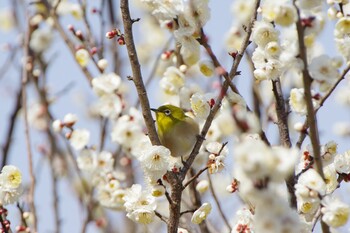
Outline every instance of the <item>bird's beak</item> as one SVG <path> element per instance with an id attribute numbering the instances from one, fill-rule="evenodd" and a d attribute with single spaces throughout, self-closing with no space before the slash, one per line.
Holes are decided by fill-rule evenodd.
<path id="1" fill-rule="evenodd" d="M 155 112 L 159 112 L 157 111 L 159 110 L 152 108 L 150 110 Z"/>

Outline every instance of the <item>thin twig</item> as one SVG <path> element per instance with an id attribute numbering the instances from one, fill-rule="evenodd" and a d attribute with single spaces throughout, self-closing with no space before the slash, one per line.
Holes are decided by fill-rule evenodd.
<path id="1" fill-rule="evenodd" d="M 28 82 L 28 70 L 24 67 L 22 71 L 22 103 L 24 115 L 25 135 L 26 144 L 28 160 L 29 168 L 29 173 L 31 182 L 29 191 L 28 200 L 33 217 L 33 228 L 34 232 L 38 232 L 37 229 L 37 218 L 35 205 L 34 201 L 35 191 L 35 186 L 36 182 L 35 177 L 33 166 L 33 158 L 31 144 L 30 134 L 29 129 L 28 116 L 27 99 L 26 86 Z M 25 62 L 25 66 L 28 60 L 29 56 L 29 42 L 31 34 L 30 26 L 28 22 L 27 32 L 25 33 L 25 37 L 23 50 Z"/>
<path id="2" fill-rule="evenodd" d="M 346 75 L 347 75 L 350 70 L 350 62 L 345 69 L 343 71 L 340 76 L 340 77 L 327 92 L 323 98 L 321 100 L 318 107 L 315 110 L 315 114 L 317 113 L 319 109 L 323 106 L 326 101 L 331 95 L 335 90 L 342 80 L 344 80 Z M 303 129 L 300 135 L 296 145 L 299 148 L 301 148 L 301 146 L 305 138 L 306 138 L 307 132 L 308 127 L 309 127 L 307 119 L 306 119 L 303 125 Z"/>
<path id="3" fill-rule="evenodd" d="M 8 154 L 10 148 L 12 143 L 13 142 L 12 137 L 16 123 L 17 119 L 18 112 L 20 111 L 21 107 L 22 93 L 23 85 L 20 85 L 20 89 L 17 94 L 16 97 L 16 99 L 14 107 L 10 115 L 9 125 L 5 138 L 6 140 L 2 147 L 2 160 L 1 167 L 3 167 L 7 164 Z"/>
<path id="4" fill-rule="evenodd" d="M 206 167 L 202 169 L 196 174 L 192 177 L 183 185 L 183 189 L 185 189 L 188 185 L 199 177 L 202 173 L 208 169 L 208 167 Z"/>
<path id="5" fill-rule="evenodd" d="M 53 20 L 54 25 L 57 30 L 61 36 L 71 52 L 72 55 L 75 56 L 75 48 L 74 44 L 69 38 L 67 34 L 66 34 L 59 21 L 55 9 L 51 9 L 50 5 L 47 0 L 41 0 L 41 1 L 47 8 Z M 90 72 L 87 68 L 82 66 L 76 61 L 76 62 L 81 69 L 89 84 L 90 85 L 93 78 L 92 74 Z"/>
<path id="6" fill-rule="evenodd" d="M 24 211 L 23 209 L 18 202 L 17 203 L 16 205 L 20 213 L 21 220 L 21 224 L 23 224 L 23 226 L 28 227 L 27 220 L 24 218 L 23 213 L 24 215 Z"/>
<path id="7" fill-rule="evenodd" d="M 212 181 L 210 175 L 210 174 L 208 171 L 207 175 L 209 183 L 209 188 L 212 194 L 214 201 L 216 204 L 218 208 L 218 210 L 221 216 L 224 221 L 225 224 L 229 230 L 230 233 L 232 230 L 232 228 L 228 220 L 223 211 L 220 203 L 215 192 Z"/>
<path id="8" fill-rule="evenodd" d="M 184 179 L 187 172 L 191 166 L 198 153 L 201 146 L 210 127 L 213 120 L 221 105 L 221 103 L 230 85 L 231 81 L 235 76 L 237 72 L 240 63 L 246 49 L 250 43 L 249 39 L 252 32 L 252 28 L 257 16 L 257 10 L 260 4 L 260 0 L 256 0 L 254 9 L 254 13 L 248 27 L 247 28 L 247 32 L 246 36 L 243 41 L 240 49 L 238 52 L 233 64 L 229 73 L 229 79 L 225 81 L 221 89 L 221 91 L 215 102 L 215 104 L 212 108 L 206 120 L 199 137 L 198 137 L 195 145 L 188 159 L 187 160 L 185 165 L 182 170 L 181 179 Z"/>
<path id="9" fill-rule="evenodd" d="M 189 193 L 190 199 L 192 203 L 191 207 L 198 209 L 202 206 L 202 202 L 200 193 L 196 190 L 196 182 L 191 182 L 189 186 Z M 207 221 L 203 221 L 199 224 L 200 232 L 203 233 L 208 233 L 210 232 L 207 224 Z M 192 167 L 188 175 L 193 176 L 191 177 L 195 176 L 195 171 Z M 181 213 L 178 214 L 181 216 Z"/>
<path id="10" fill-rule="evenodd" d="M 187 210 L 180 213 L 181 217 L 183 214 L 189 213 L 193 213 L 198 209 L 190 209 L 192 210 Z"/>
<path id="11" fill-rule="evenodd" d="M 10 69 L 11 65 L 13 62 L 19 49 L 18 47 L 13 47 L 15 48 L 11 48 L 10 55 L 9 53 L 8 57 L 0 69 L 0 80 L 4 77 L 8 70 Z"/>
<path id="12" fill-rule="evenodd" d="M 308 65 L 306 49 L 304 42 L 304 29 L 301 22 L 301 18 L 299 9 L 296 4 L 296 0 L 292 1 L 297 11 L 298 19 L 296 23 L 297 32 L 298 34 L 299 54 L 304 64 L 304 68 L 302 72 L 303 74 L 303 79 L 305 100 L 307 108 L 307 118 L 310 129 L 310 138 L 313 150 L 313 155 L 315 162 L 315 167 L 317 172 L 319 173 L 323 180 L 325 179 L 323 171 L 322 162 L 320 152 L 320 143 L 318 131 L 316 114 L 313 107 L 311 91 L 311 87 L 312 79 L 309 73 L 308 69 Z M 323 233 L 327 233 L 330 232 L 329 226 L 322 221 L 321 222 L 321 226 Z"/>
<path id="13" fill-rule="evenodd" d="M 281 142 L 284 147 L 289 148 L 290 148 L 292 144 L 290 139 L 288 123 L 288 113 L 286 110 L 286 106 L 284 97 L 282 92 L 281 83 L 279 78 L 275 79 L 277 80 L 272 80 L 272 84 L 274 96 L 276 101 L 276 112 L 278 121 L 277 122 Z M 294 172 L 292 172 L 290 176 L 286 179 L 287 186 L 290 196 L 290 203 L 293 208 L 297 208 L 297 203 L 294 186 L 295 184 Z"/>
<path id="14" fill-rule="evenodd" d="M 300 57 L 304 64 L 304 68 L 302 72 L 303 74 L 303 79 L 305 99 L 307 108 L 307 117 L 308 123 L 310 127 L 310 138 L 313 150 L 316 168 L 317 171 L 324 180 L 324 177 L 320 152 L 320 147 L 316 115 L 313 107 L 311 89 L 312 78 L 311 77 L 308 70 L 308 65 L 306 49 L 304 42 L 304 29 L 301 23 L 300 13 L 299 9 L 296 5 L 294 0 L 294 3 L 298 13 L 298 19 L 296 25 L 297 30 L 298 34 L 299 48 Z"/>
<path id="15" fill-rule="evenodd" d="M 158 212 L 156 211 L 154 211 L 155 214 L 159 219 L 167 224 L 168 224 L 168 219 L 167 219 Z"/>
<path id="16" fill-rule="evenodd" d="M 168 191 L 167 191 L 166 187 L 163 183 L 161 179 L 160 179 L 157 181 L 159 185 L 160 185 L 164 188 L 165 192 L 165 195 L 170 206 L 172 203 L 172 201 Z"/>

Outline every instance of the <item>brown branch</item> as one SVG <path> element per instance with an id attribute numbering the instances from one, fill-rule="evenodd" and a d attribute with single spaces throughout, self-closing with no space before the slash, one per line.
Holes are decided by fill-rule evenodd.
<path id="1" fill-rule="evenodd" d="M 211 110 L 207 118 L 200 134 L 193 149 L 182 170 L 181 179 L 184 179 L 187 172 L 191 166 L 198 153 L 201 146 L 210 127 L 213 120 L 221 105 L 221 103 L 230 85 L 231 81 L 235 76 L 237 72 L 240 63 L 246 49 L 250 43 L 249 39 L 252 32 L 252 28 L 257 16 L 257 10 L 260 4 L 260 0 L 256 0 L 254 9 L 254 13 L 247 29 L 247 34 L 235 59 L 230 71 L 228 75 L 229 79 L 225 80 L 225 81 L 221 89 L 220 95 L 216 98 L 215 104 Z"/>
<path id="2" fill-rule="evenodd" d="M 27 220 L 24 218 L 23 213 L 24 215 L 24 211 L 23 209 L 18 202 L 17 203 L 16 205 L 20 213 L 21 223 L 23 226 L 28 227 Z"/>
<path id="3" fill-rule="evenodd" d="M 301 23 L 300 12 L 294 1 L 294 3 L 298 13 L 298 19 L 296 25 L 297 30 L 298 34 L 299 48 L 299 55 L 304 64 L 304 68 L 302 72 L 303 74 L 303 78 L 304 90 L 305 100 L 307 108 L 307 120 L 310 127 L 310 138 L 313 150 L 316 168 L 317 171 L 324 180 L 324 177 L 320 152 L 320 144 L 317 125 L 317 120 L 312 101 L 311 87 L 312 79 L 309 73 L 308 68 L 308 63 L 307 58 L 306 47 L 304 43 L 304 29 Z"/>
<path id="4" fill-rule="evenodd" d="M 121 0 L 120 5 L 124 27 L 125 41 L 127 49 L 128 55 L 131 65 L 133 77 L 133 81 L 136 87 L 139 99 L 141 104 L 142 112 L 146 125 L 148 132 L 149 137 L 153 145 L 159 145 L 161 144 L 157 134 L 153 118 L 151 113 L 150 106 L 145 86 L 143 82 L 141 70 L 134 42 L 132 29 L 133 21 L 130 16 L 129 5 L 129 0 Z"/>
<path id="5" fill-rule="evenodd" d="M 52 185 L 53 208 L 55 224 L 55 232 L 57 233 L 61 232 L 61 224 L 59 212 L 58 184 L 58 179 L 55 173 L 54 157 L 57 156 L 58 152 L 55 137 L 49 126 L 45 129 L 50 145 L 50 150 L 48 154 L 45 154 L 49 161 Z M 41 104 L 44 105 L 46 112 L 46 119 L 48 126 L 52 120 L 53 122 L 53 118 L 51 114 L 49 109 L 50 105 L 48 100 L 45 82 L 42 82 L 42 87 L 39 86 L 39 77 L 33 79 L 34 84 L 37 92 L 40 98 Z M 42 74 L 41 78 L 45 81 L 46 79 L 45 77 L 47 64 L 43 63 L 45 62 L 41 60 L 41 57 L 38 57 L 38 62 L 41 66 Z"/>
<path id="6" fill-rule="evenodd" d="M 187 210 L 180 213 L 181 216 L 187 213 L 193 213 L 198 209 L 190 209 L 192 210 Z"/>
<path id="7" fill-rule="evenodd" d="M 155 214 L 159 219 L 167 224 L 168 224 L 168 219 L 167 219 L 158 212 L 156 211 L 154 211 Z"/>
<path id="8" fill-rule="evenodd" d="M 221 65 L 221 64 L 212 50 L 210 45 L 208 44 L 206 35 L 205 34 L 203 29 L 201 29 L 201 37 L 199 41 L 200 44 L 205 48 L 213 63 L 215 68 L 220 70 L 224 68 Z M 228 84 L 231 90 L 235 93 L 241 96 L 242 96 L 237 88 L 233 83 L 232 80 L 234 76 L 239 74 L 239 73 L 236 67 L 235 69 L 235 73 L 232 73 L 232 68 L 230 74 L 229 73 L 225 71 L 221 76 L 223 76 L 225 80 Z M 260 135 L 263 141 L 268 145 L 270 145 L 270 143 L 267 138 L 265 133 L 261 128 L 260 131 Z M 246 55 L 246 50 L 244 50 L 244 53 L 237 54 L 236 58 L 235 59 L 235 63 L 237 62 L 236 60 L 239 59 L 238 64 L 242 58 L 245 53 Z M 247 43 L 246 47 L 250 44 L 249 37 Z M 251 110 L 247 105 L 247 110 L 251 112 Z M 250 60 L 249 58 L 248 61 Z"/>
<path id="9" fill-rule="evenodd" d="M 191 182 L 189 186 L 189 191 L 190 199 L 192 203 L 191 207 L 195 208 L 196 209 L 200 208 L 202 206 L 202 202 L 201 197 L 199 193 L 196 189 L 196 182 Z M 206 221 L 204 221 L 199 224 L 200 231 L 203 233 L 208 233 L 210 232 L 207 224 Z M 195 170 L 192 168 L 191 167 L 189 174 L 190 175 L 193 177 L 195 176 Z M 181 212 L 180 215 L 181 217 Z"/>
<path id="10" fill-rule="evenodd" d="M 308 65 L 306 47 L 304 43 L 304 29 L 301 22 L 300 10 L 296 4 L 296 0 L 292 1 L 297 11 L 298 19 L 296 25 L 298 37 L 299 51 L 299 55 L 304 64 L 304 68 L 302 72 L 303 76 L 304 96 L 307 108 L 307 119 L 310 129 L 310 138 L 313 150 L 313 154 L 315 162 L 315 167 L 317 172 L 319 173 L 323 180 L 325 179 L 323 171 L 322 162 L 320 152 L 320 143 L 318 131 L 316 114 L 313 107 L 311 89 L 312 78 L 311 77 L 308 70 Z M 323 233 L 327 233 L 330 232 L 328 225 L 321 221 L 321 226 Z"/>
<path id="11" fill-rule="evenodd" d="M 220 203 L 214 189 L 212 181 L 210 175 L 209 171 L 207 174 L 207 175 L 209 183 L 209 187 L 213 197 L 214 201 L 216 204 L 218 208 L 218 210 L 226 226 L 229 230 L 230 233 L 232 230 L 232 228 L 228 220 L 223 211 Z"/>
<path id="12" fill-rule="evenodd" d="M 318 107 L 315 110 L 315 114 L 317 113 L 319 109 L 323 106 L 326 101 L 335 90 L 338 85 L 339 85 L 341 81 L 345 79 L 346 74 L 350 71 L 350 64 L 348 64 L 348 66 L 344 69 L 339 78 L 328 91 L 325 95 L 321 100 Z M 296 145 L 299 148 L 301 148 L 301 146 L 305 138 L 306 138 L 307 132 L 308 127 L 309 127 L 307 119 L 306 119 L 303 125 L 303 129 L 300 135 Z"/>
<path id="13" fill-rule="evenodd" d="M 13 47 L 15 48 L 11 48 L 10 55 L 9 53 L 8 57 L 1 67 L 0 70 L 0 80 L 4 77 L 8 70 L 10 69 L 11 65 L 13 62 L 19 49 L 18 47 Z"/>
<path id="14" fill-rule="evenodd" d="M 70 40 L 68 36 L 62 27 L 58 19 L 58 17 L 54 8 L 51 8 L 51 7 L 47 0 L 41 0 L 41 2 L 45 5 L 49 12 L 52 19 L 55 27 L 66 44 L 71 52 L 71 53 L 75 58 L 75 48 L 74 43 Z M 74 57 L 74 59 L 80 68 L 87 80 L 90 86 L 93 78 L 92 74 L 90 72 L 86 67 L 82 67 L 76 60 Z"/>
<path id="15" fill-rule="evenodd" d="M 119 58 L 119 54 L 117 48 L 118 48 L 116 40 L 112 40 L 111 48 L 112 50 L 114 61 L 114 69 L 113 69 L 116 73 L 119 71 L 123 61 Z M 117 22 L 119 21 L 114 13 L 118 11 L 116 11 L 114 5 L 114 1 L 112 0 L 107 0 L 108 5 L 107 9 L 108 7 L 110 22 L 110 26 L 113 28 L 117 28 L 119 23 Z"/>
<path id="16" fill-rule="evenodd" d="M 100 121 L 100 127 L 101 125 L 100 135 L 99 150 L 102 151 L 104 147 L 105 143 L 106 135 L 107 131 L 108 119 L 106 118 L 102 118 L 101 116 Z"/>
<path id="17" fill-rule="evenodd" d="M 28 116 L 27 99 L 26 86 L 28 82 L 28 75 L 29 71 L 27 69 L 27 63 L 29 59 L 29 42 L 31 35 L 31 28 L 28 22 L 27 29 L 25 36 L 23 50 L 24 55 L 23 55 L 25 63 L 22 72 L 22 103 L 24 115 L 25 135 L 27 154 L 28 158 L 29 170 L 30 180 L 31 182 L 28 196 L 28 200 L 33 217 L 33 228 L 34 232 L 37 232 L 37 218 L 35 205 L 34 201 L 35 193 L 35 186 L 36 182 L 35 177 L 33 166 L 33 158 L 31 144 L 30 134 L 29 129 Z"/>
<path id="18" fill-rule="evenodd" d="M 183 189 L 185 189 L 188 185 L 199 177 L 202 173 L 208 169 L 208 167 L 204 167 L 206 168 L 201 169 L 198 173 L 193 176 L 183 185 Z"/>
<path id="19" fill-rule="evenodd" d="M 280 139 L 283 146 L 289 149 L 292 145 L 290 138 L 288 124 L 288 113 L 286 110 L 286 105 L 284 97 L 282 92 L 281 83 L 279 78 L 275 79 L 277 80 L 272 80 L 273 91 L 276 102 L 276 110 L 278 122 L 277 123 L 279 131 Z M 286 182 L 287 186 L 290 196 L 290 203 L 293 208 L 297 208 L 297 203 L 294 186 L 295 184 L 294 172 L 287 178 Z"/>
<path id="20" fill-rule="evenodd" d="M 9 125 L 5 138 L 6 140 L 2 147 L 2 160 L 1 167 L 4 167 L 7 163 L 9 149 L 10 149 L 12 141 L 12 137 L 16 123 L 17 119 L 17 115 L 21 108 L 22 93 L 23 85 L 21 85 L 19 90 L 16 96 L 16 99 L 14 107 L 10 115 Z"/>

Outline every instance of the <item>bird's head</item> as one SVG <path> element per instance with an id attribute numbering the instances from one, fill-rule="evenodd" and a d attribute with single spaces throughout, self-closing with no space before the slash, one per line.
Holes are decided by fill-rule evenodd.
<path id="1" fill-rule="evenodd" d="M 180 108 L 173 105 L 165 105 L 161 106 L 157 109 L 150 109 L 156 113 L 156 121 L 158 126 L 162 128 L 170 128 L 177 123 L 185 120 L 186 116 L 183 110 Z"/>

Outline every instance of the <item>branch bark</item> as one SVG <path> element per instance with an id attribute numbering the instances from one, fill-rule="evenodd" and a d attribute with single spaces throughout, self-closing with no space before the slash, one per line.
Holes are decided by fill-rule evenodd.
<path id="1" fill-rule="evenodd" d="M 35 203 L 34 202 L 36 181 L 33 166 L 33 156 L 32 152 L 30 134 L 29 129 L 28 116 L 27 99 L 26 86 L 28 82 L 28 76 L 27 63 L 29 59 L 29 42 L 31 35 L 31 28 L 28 22 L 26 30 L 23 48 L 23 55 L 25 63 L 22 72 L 22 103 L 24 115 L 25 134 L 27 154 L 28 158 L 29 169 L 30 177 L 30 187 L 29 191 L 28 200 L 33 217 L 33 230 L 35 233 L 39 231 L 37 231 L 37 219 Z"/>
<path id="2" fill-rule="evenodd" d="M 132 26 L 135 21 L 131 19 L 129 7 L 129 0 L 121 0 L 120 5 L 122 16 L 124 28 L 125 40 L 126 45 L 129 59 L 131 64 L 132 72 L 133 76 L 132 79 L 136 87 L 139 99 L 141 104 L 142 112 L 148 132 L 149 137 L 153 145 L 161 145 L 160 141 L 158 137 L 153 118 L 152 117 L 151 111 L 146 89 L 142 78 L 141 67 L 138 58 L 135 46 L 133 37 Z"/>
<path id="3" fill-rule="evenodd" d="M 301 22 L 300 10 L 296 4 L 296 0 L 294 0 L 293 3 L 297 11 L 298 17 L 296 24 L 299 46 L 299 55 L 304 64 L 304 68 L 302 72 L 303 75 L 304 95 L 307 107 L 307 121 L 310 128 L 310 138 L 313 150 L 313 154 L 315 165 L 315 170 L 319 173 L 323 180 L 325 180 L 320 152 L 320 143 L 318 131 L 316 113 L 313 106 L 312 100 L 311 89 L 311 85 L 313 80 L 310 75 L 308 69 L 307 51 L 304 42 L 304 29 Z M 321 221 L 321 225 L 323 233 L 326 233 L 330 232 L 328 225 Z"/>

